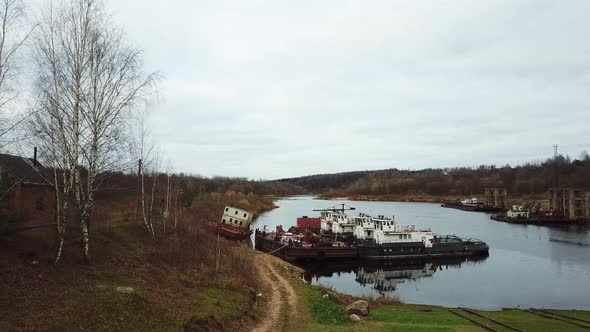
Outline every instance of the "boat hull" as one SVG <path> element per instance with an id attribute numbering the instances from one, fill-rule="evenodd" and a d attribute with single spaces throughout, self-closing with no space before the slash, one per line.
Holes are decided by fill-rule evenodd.
<path id="1" fill-rule="evenodd" d="M 287 260 L 294 261 L 315 261 L 348 260 L 356 259 L 365 260 L 384 260 L 405 259 L 428 258 L 459 257 L 465 257 L 481 255 L 487 255 L 489 247 L 484 243 L 479 243 L 463 242 L 459 243 L 435 245 L 432 247 L 426 248 L 422 242 L 408 242 L 378 245 L 380 244 L 367 242 L 354 246 L 350 245 L 340 246 L 321 246 L 309 247 L 290 245 L 271 238 L 258 232 L 255 237 L 255 248 L 260 251 L 273 254 Z"/>
<path id="2" fill-rule="evenodd" d="M 447 202 L 448 203 L 444 203 L 440 206 L 447 208 L 452 208 L 461 210 L 465 211 L 478 212 L 495 213 L 505 211 L 501 208 L 497 207 L 486 206 L 482 206 L 466 205 L 461 203 Z"/>
<path id="3" fill-rule="evenodd" d="M 422 242 L 405 243 L 385 244 L 381 245 L 370 243 L 359 245 L 359 258 L 376 260 L 405 259 L 447 257 L 467 257 L 471 256 L 484 255 L 488 253 L 489 247 L 484 243 L 478 243 L 464 242 L 448 244 L 436 244 L 431 247 L 425 247 Z"/>
<path id="4" fill-rule="evenodd" d="M 229 226 L 221 225 L 217 223 L 209 222 L 204 222 L 205 227 L 212 232 L 219 232 L 219 235 L 232 240 L 243 240 L 249 238 L 253 232 L 248 229 L 241 229 Z"/>
<path id="5" fill-rule="evenodd" d="M 492 215 L 490 218 L 493 220 L 503 222 L 515 224 L 530 225 L 549 226 L 553 226 L 557 227 L 562 226 L 577 225 L 581 225 L 586 224 L 590 221 L 581 219 L 579 220 L 555 217 L 551 218 L 550 217 L 542 218 L 538 218 L 534 217 L 530 218 L 510 218 L 504 215 Z"/>

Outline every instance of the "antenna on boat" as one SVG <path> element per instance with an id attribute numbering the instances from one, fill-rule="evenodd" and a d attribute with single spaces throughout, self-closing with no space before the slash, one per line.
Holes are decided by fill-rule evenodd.
<path id="1" fill-rule="evenodd" d="M 352 207 L 346 204 L 342 204 L 338 205 L 335 205 L 335 206 L 323 209 L 315 209 L 312 211 L 330 211 L 334 212 L 339 211 L 343 212 L 347 210 L 356 210 L 356 208 L 354 207 Z"/>

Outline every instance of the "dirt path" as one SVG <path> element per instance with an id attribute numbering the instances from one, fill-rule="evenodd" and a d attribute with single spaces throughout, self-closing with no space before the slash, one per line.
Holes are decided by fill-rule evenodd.
<path id="1" fill-rule="evenodd" d="M 297 311 L 297 304 L 298 300 L 295 290 L 288 280 L 279 273 L 275 264 L 281 261 L 271 255 L 263 254 L 259 254 L 256 258 L 258 269 L 263 281 L 266 286 L 267 294 L 270 289 L 270 300 L 264 317 L 259 325 L 252 330 L 256 332 L 273 331 L 279 331 L 283 329 L 284 325 L 290 323 L 281 321 L 281 312 L 286 309 L 288 313 L 288 318 L 290 322 L 294 322 L 294 316 Z M 263 292 L 263 296 L 267 296 Z"/>

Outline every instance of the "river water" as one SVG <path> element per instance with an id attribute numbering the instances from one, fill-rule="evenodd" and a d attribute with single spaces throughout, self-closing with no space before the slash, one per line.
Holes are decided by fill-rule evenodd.
<path id="1" fill-rule="evenodd" d="M 255 229 L 267 225 L 272 230 L 279 224 L 285 229 L 296 224 L 296 218 L 304 215 L 319 216 L 319 212 L 311 211 L 344 203 L 356 208 L 355 214 L 362 212 L 371 215 L 395 215 L 395 221 L 401 224 L 415 225 L 419 228 L 430 228 L 437 234 L 452 234 L 463 237 L 481 239 L 490 246 L 489 256 L 473 260 L 404 261 L 388 262 L 370 266 L 365 263 L 352 262 L 326 263 L 302 266 L 305 271 L 304 278 L 311 283 L 331 287 L 340 292 L 358 296 L 378 297 L 383 296 L 398 298 L 405 303 L 428 304 L 455 307 L 460 306 L 493 310 L 507 307 L 573 309 L 590 309 L 590 246 L 586 246 L 550 241 L 556 239 L 590 244 L 590 228 L 577 226 L 557 228 L 527 225 L 516 225 L 493 221 L 488 214 L 444 208 L 432 203 L 332 201 L 316 200 L 309 195 L 280 199 L 274 203 L 280 207 L 263 214 L 251 225 Z"/>

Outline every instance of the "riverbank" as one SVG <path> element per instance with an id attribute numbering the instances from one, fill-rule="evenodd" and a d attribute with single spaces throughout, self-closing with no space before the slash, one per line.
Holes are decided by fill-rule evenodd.
<path id="1" fill-rule="evenodd" d="M 184 210 L 176 226 L 171 220 L 166 227 L 156 221 L 156 239 L 152 238 L 145 228 L 128 209 L 126 202 L 135 197 L 120 198 L 99 202 L 100 218 L 91 230 L 91 264 L 84 263 L 80 253 L 80 245 L 76 225 L 69 225 L 62 259 L 56 267 L 52 262 L 55 240 L 54 227 L 0 235 L 0 331 L 29 330 L 93 330 L 116 331 L 151 331 L 176 330 L 199 331 L 203 329 L 247 331 L 258 321 L 262 301 L 255 296 L 262 283 L 254 264 L 252 250 L 209 233 L 199 225 L 200 221 L 217 221 L 225 203 L 235 205 L 257 214 L 276 208 L 271 199 L 252 194 L 244 195 L 237 193 L 229 202 L 214 195 L 202 195 L 202 199 L 193 200 L 192 207 Z"/>
<path id="2" fill-rule="evenodd" d="M 63 261 L 55 268 L 48 257 L 52 250 L 46 244 L 47 235 L 39 232 L 20 235 L 18 239 L 2 239 L 0 259 L 0 331 L 24 330 L 67 330 L 148 331 L 177 330 L 185 326 L 199 328 L 210 326 L 234 330 L 246 330 L 258 314 L 249 290 L 259 288 L 258 275 L 250 262 L 251 252 L 221 240 L 222 255 L 219 272 L 215 272 L 215 237 L 200 233 L 188 234 L 172 233 L 153 242 L 141 225 L 128 224 L 108 230 L 101 230 L 95 233 L 94 245 L 101 248 L 95 251 L 92 265 L 82 263 L 76 254 L 78 244 L 74 241 L 68 243 Z"/>
<path id="3" fill-rule="evenodd" d="M 418 202 L 435 203 L 454 202 L 473 197 L 483 201 L 485 197 L 481 195 L 459 196 L 461 195 L 440 195 L 436 196 L 423 194 L 389 195 L 358 195 L 360 194 L 345 195 L 325 193 L 318 195 L 316 199 L 325 200 L 339 200 L 362 201 L 404 202 Z M 508 196 L 508 206 L 517 205 L 532 205 L 541 204 L 541 207 L 548 207 L 549 202 L 547 196 L 544 194 L 534 194 L 530 195 Z"/>
<path id="4" fill-rule="evenodd" d="M 278 303 L 287 303 L 297 301 L 295 305 L 279 305 L 280 318 L 272 330 L 291 331 L 486 331 L 488 327 L 493 331 L 514 331 L 513 328 L 525 331 L 582 331 L 588 329 L 579 325 L 590 327 L 590 311 L 572 310 L 549 310 L 542 312 L 533 312 L 517 309 L 507 309 L 500 311 L 488 311 L 452 308 L 436 306 L 403 304 L 394 299 L 366 299 L 370 306 L 370 314 L 359 322 L 352 322 L 344 310 L 347 305 L 358 299 L 348 295 L 340 294 L 329 289 L 307 284 L 300 279 L 300 269 L 276 258 L 263 254 L 257 254 L 257 256 L 266 256 L 264 260 L 273 266 L 273 274 L 279 273 L 283 283 L 286 281 L 291 285 L 285 288 L 295 289 L 298 298 L 294 300 L 285 293 Z M 260 272 L 264 273 L 265 267 Z"/>

